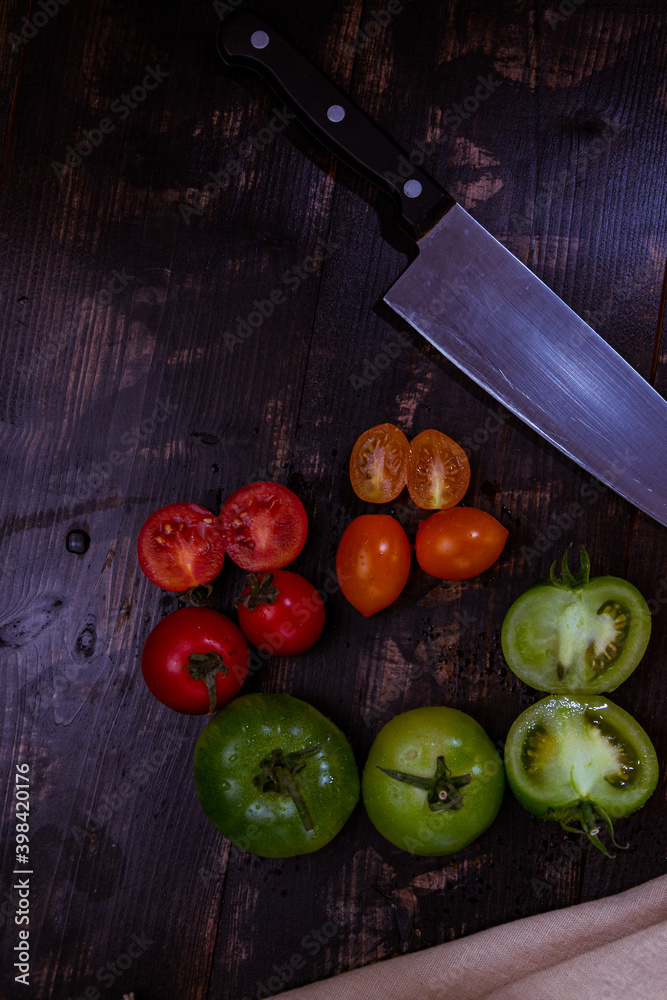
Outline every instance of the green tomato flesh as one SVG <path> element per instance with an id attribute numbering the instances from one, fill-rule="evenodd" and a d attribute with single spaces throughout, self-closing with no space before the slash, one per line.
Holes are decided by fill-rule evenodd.
<path id="1" fill-rule="evenodd" d="M 650 611 L 642 595 L 631 583 L 615 577 L 599 577 L 576 589 L 541 583 L 529 587 L 510 607 L 503 624 L 501 640 L 504 656 L 512 671 L 523 681 L 538 690 L 559 693 L 575 692 L 596 694 L 615 690 L 633 671 L 643 656 L 649 640 L 651 624 Z"/>
<path id="2" fill-rule="evenodd" d="M 194 772 L 196 793 L 207 817 L 234 844 L 250 853 L 265 857 L 289 857 L 316 851 L 331 841 L 345 824 L 359 798 L 359 777 L 352 750 L 340 729 L 312 706 L 287 694 L 250 694 L 236 699 L 215 715 L 201 733 L 194 752 Z M 285 756 L 307 750 L 292 776 L 312 820 L 313 828 L 308 831 L 291 794 L 261 788 L 262 762 L 269 760 L 273 752 L 280 749 Z"/>
<path id="3" fill-rule="evenodd" d="M 628 816 L 643 805 L 655 789 L 659 775 L 657 756 L 649 737 L 632 716 L 606 698 L 594 696 L 554 696 L 541 700 L 524 711 L 511 726 L 505 747 L 505 766 L 509 785 L 520 803 L 534 815 L 566 824 L 576 822 L 586 831 L 586 816 L 606 822 Z"/>
<path id="4" fill-rule="evenodd" d="M 480 836 L 491 824 L 499 811 L 504 791 L 504 775 L 503 766 L 495 747 L 479 724 L 468 715 L 455 709 L 439 706 L 431 706 L 412 710 L 395 717 L 379 732 L 371 748 L 362 779 L 362 796 L 369 818 L 378 831 L 392 844 L 414 854 L 426 856 L 446 855 L 462 849 Z M 452 776 L 470 776 L 470 781 L 459 788 L 461 807 L 434 811 L 429 805 L 427 791 L 391 776 L 379 768 L 401 772 L 424 779 L 433 779 L 441 756 Z"/>

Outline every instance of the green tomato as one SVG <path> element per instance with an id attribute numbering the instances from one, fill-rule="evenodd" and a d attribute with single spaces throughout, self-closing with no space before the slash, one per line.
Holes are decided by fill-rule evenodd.
<path id="1" fill-rule="evenodd" d="M 550 580 L 531 585 L 513 603 L 504 620 L 501 639 L 504 656 L 512 671 L 523 681 L 538 690 L 559 693 L 575 692 L 595 694 L 615 690 L 635 669 L 645 652 L 651 631 L 650 610 L 642 595 L 631 583 L 617 577 L 605 576 L 589 580 L 590 565 L 584 548 L 580 552 L 580 571 L 575 577 L 567 567 L 567 551 L 563 559 L 561 576 L 557 577 L 553 565 Z"/>
<path id="2" fill-rule="evenodd" d="M 446 855 L 462 849 L 482 834 L 494 820 L 502 802 L 504 787 L 504 769 L 496 749 L 480 725 L 468 715 L 455 709 L 432 705 L 408 711 L 393 718 L 378 734 L 371 748 L 362 779 L 362 797 L 371 822 L 386 839 L 399 848 L 423 856 Z"/>
<path id="3" fill-rule="evenodd" d="M 235 699 L 209 721 L 199 737 L 194 754 L 195 789 L 204 811 L 214 826 L 239 848 L 263 857 L 288 857 L 313 852 L 330 842 L 347 821 L 359 798 L 359 777 L 352 750 L 340 729 L 312 706 L 287 694 L 250 694 Z"/>
<path id="4" fill-rule="evenodd" d="M 583 832 L 604 853 L 608 853 L 598 836 L 602 824 L 606 826 L 613 842 L 612 820 L 628 816 L 642 806 L 654 791 L 659 777 L 659 767 L 655 751 L 647 734 L 630 714 L 600 695 L 583 696 L 552 696 L 537 702 L 524 711 L 511 726 L 505 747 L 505 764 L 509 785 L 520 803 L 533 814 L 544 819 L 558 821 L 568 831 Z"/>

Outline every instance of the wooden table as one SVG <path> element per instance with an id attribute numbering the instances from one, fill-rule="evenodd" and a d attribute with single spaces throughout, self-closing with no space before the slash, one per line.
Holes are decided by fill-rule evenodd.
<path id="1" fill-rule="evenodd" d="M 329 848 L 302 858 L 271 862 L 231 849 L 203 815 L 193 789 L 190 757 L 205 720 L 173 713 L 152 699 L 137 662 L 148 631 L 179 602 L 149 583 L 137 566 L 135 538 L 148 513 L 169 501 L 192 500 L 216 510 L 232 489 L 259 478 L 275 479 L 298 492 L 310 516 L 309 542 L 293 567 L 328 592 L 326 632 L 313 650 L 297 659 L 270 659 L 246 689 L 290 692 L 315 704 L 348 734 L 361 767 L 379 726 L 399 711 L 434 702 L 466 710 L 501 744 L 513 719 L 538 696 L 509 673 L 500 651 L 499 630 L 510 601 L 572 543 L 586 543 L 595 572 L 628 577 L 652 603 L 654 633 L 644 662 L 614 697 L 648 729 L 663 765 L 667 758 L 667 533 L 515 420 L 381 305 L 382 296 L 405 267 L 412 247 L 397 233 L 390 201 L 316 144 L 255 74 L 225 69 L 214 48 L 219 17 L 241 3 L 186 0 L 5 0 L 0 15 L 3 147 L 0 230 L 2 310 L 2 759 L 2 979 L 6 996 L 111 998 L 133 989 L 137 1000 L 258 997 L 538 912 L 617 892 L 663 873 L 667 842 L 664 779 L 646 808 L 618 827 L 633 846 L 612 861 L 582 848 L 577 838 L 530 817 L 508 793 L 496 823 L 474 845 L 447 859 L 424 859 L 400 852 L 374 832 L 361 806 Z M 269 17 L 409 150 L 434 139 L 425 165 L 473 214 L 665 394 L 667 373 L 660 303 L 667 252 L 667 41 L 664 3 L 588 0 L 543 4 L 264 2 L 242 4 Z M 352 493 L 346 465 L 360 431 L 385 420 L 412 434 L 436 426 L 468 447 L 473 473 L 465 503 L 488 510 L 511 530 L 507 549 L 494 569 L 464 584 L 439 584 L 414 568 L 404 594 L 389 610 L 365 620 L 333 585 L 336 544 L 351 518 L 371 510 Z M 30 785 L 30 992 L 15 984 L 15 767 L 28 764 Z M 230 614 L 244 575 L 228 563 L 215 590 L 214 606 Z M 246 338 L 233 337 L 277 288 L 285 298 Z M 395 507 L 411 538 L 423 515 L 403 497 Z M 66 551 L 66 535 L 77 527 L 92 539 L 84 556 Z M 302 267 L 325 244 L 326 257 L 314 272 Z"/>

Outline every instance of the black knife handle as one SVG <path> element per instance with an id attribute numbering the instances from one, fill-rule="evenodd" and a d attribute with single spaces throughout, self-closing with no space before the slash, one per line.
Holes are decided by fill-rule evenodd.
<path id="1" fill-rule="evenodd" d="M 337 155 L 393 196 L 399 207 L 401 227 L 414 239 L 419 239 L 455 204 L 454 199 L 411 160 L 408 154 L 319 69 L 271 25 L 253 13 L 235 10 L 220 26 L 218 34 L 218 50 L 226 64 L 247 66 L 259 72 L 294 108 L 301 122 Z"/>

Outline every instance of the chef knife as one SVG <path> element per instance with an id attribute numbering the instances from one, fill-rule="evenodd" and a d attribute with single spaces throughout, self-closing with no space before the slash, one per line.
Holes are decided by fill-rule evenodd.
<path id="1" fill-rule="evenodd" d="M 383 298 L 387 303 L 441 352 L 506 407 L 573 460 L 659 522 L 667 526 L 667 403 L 638 373 L 551 290 L 480 225 L 398 145 L 307 58 L 265 20 L 249 12 L 236 11 L 219 28 L 218 49 L 226 64 L 247 66 L 259 72 L 293 106 L 303 124 L 329 148 L 393 196 L 399 208 L 401 228 L 418 243 L 418 256 Z"/>

